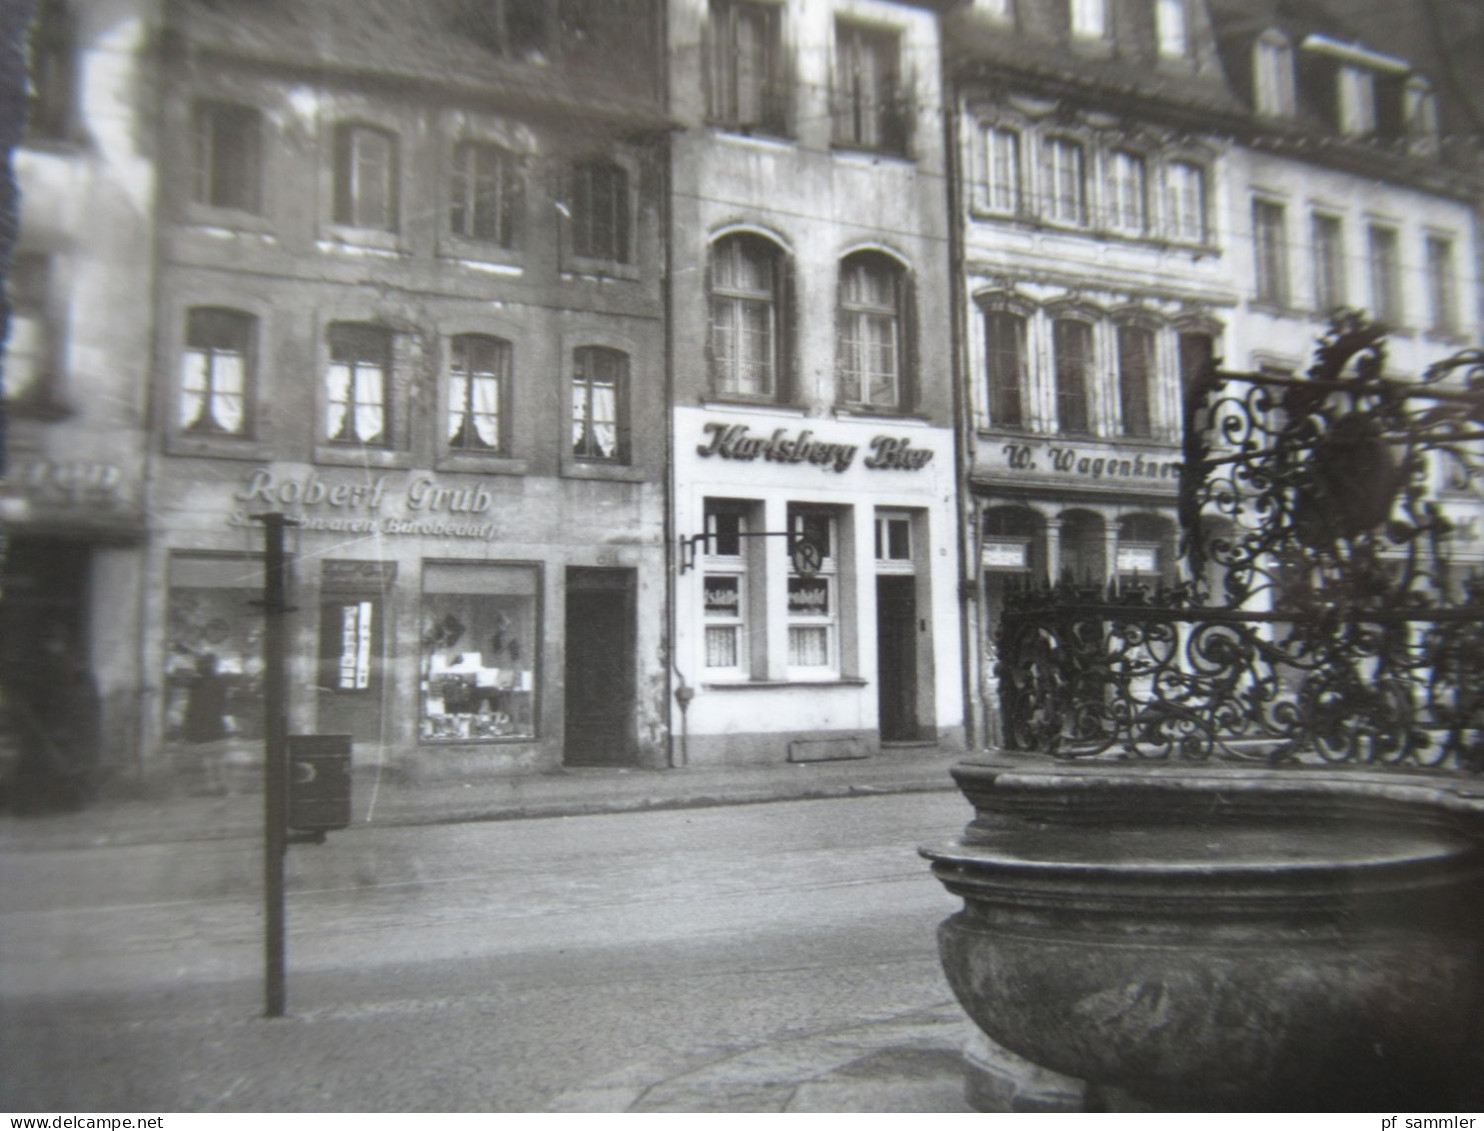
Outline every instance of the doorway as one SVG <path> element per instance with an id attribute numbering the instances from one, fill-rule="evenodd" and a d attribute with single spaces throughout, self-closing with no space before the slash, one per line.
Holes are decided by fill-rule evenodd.
<path id="1" fill-rule="evenodd" d="M 566 572 L 565 715 L 564 764 L 571 766 L 627 766 L 636 765 L 635 706 L 635 570 L 629 569 L 572 568 Z"/>
<path id="2" fill-rule="evenodd" d="M 385 602 L 380 593 L 338 593 L 323 595 L 320 608 L 320 659 L 318 685 L 318 730 L 322 733 L 350 734 L 356 743 L 381 743 L 383 738 L 383 651 Z"/>
<path id="3" fill-rule="evenodd" d="M 916 579 L 911 575 L 887 575 L 877 577 L 877 629 L 879 730 L 881 741 L 910 741 L 919 738 Z"/>

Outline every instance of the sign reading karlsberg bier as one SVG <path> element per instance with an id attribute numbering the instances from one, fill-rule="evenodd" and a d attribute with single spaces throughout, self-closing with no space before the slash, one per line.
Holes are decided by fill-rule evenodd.
<path id="1" fill-rule="evenodd" d="M 709 438 L 697 447 L 697 455 L 744 462 L 759 461 L 789 464 L 809 464 L 839 473 L 850 470 L 860 449 L 860 445 L 820 439 L 807 427 L 791 437 L 787 428 L 777 428 L 768 436 L 750 434 L 750 425 L 707 422 L 702 428 Z M 861 462 L 869 470 L 921 470 L 934 458 L 934 450 L 913 447 L 909 438 L 878 435 L 868 440 L 869 454 Z"/>

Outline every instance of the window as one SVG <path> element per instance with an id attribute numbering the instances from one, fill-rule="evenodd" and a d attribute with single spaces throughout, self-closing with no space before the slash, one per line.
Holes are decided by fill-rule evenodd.
<path id="1" fill-rule="evenodd" d="M 779 368 L 780 348 L 778 319 L 781 252 L 767 241 L 755 236 L 739 235 L 724 238 L 715 245 L 712 268 L 711 333 L 713 387 L 718 395 L 774 399 L 780 394 Z"/>
<path id="2" fill-rule="evenodd" d="M 511 364 L 511 348 L 508 342 L 496 338 L 471 334 L 454 337 L 450 342 L 448 376 L 448 441 L 450 449 L 491 454 L 505 454 L 508 446 L 507 432 L 508 398 Z"/>
<path id="3" fill-rule="evenodd" d="M 1254 46 L 1254 105 L 1258 113 L 1272 117 L 1291 117 L 1295 110 L 1295 93 L 1292 52 L 1287 39 L 1277 32 L 1269 32 L 1258 38 Z"/>
<path id="4" fill-rule="evenodd" d="M 1181 332 L 1178 337 L 1178 347 L 1182 398 L 1204 376 L 1215 356 L 1215 339 L 1212 334 L 1199 331 Z"/>
<path id="5" fill-rule="evenodd" d="M 813 543 L 820 553 L 820 566 L 813 576 L 802 576 L 791 568 L 787 580 L 788 662 L 789 669 L 804 669 L 816 672 L 833 671 L 838 669 L 837 608 L 837 586 L 835 546 L 835 519 L 828 514 L 789 507 L 788 529 L 794 538 L 802 537 Z"/>
<path id="6" fill-rule="evenodd" d="M 985 319 L 990 425 L 1017 428 L 1025 424 L 1025 402 L 1029 380 L 1027 357 L 1027 326 L 1025 318 L 1013 313 L 1002 311 L 986 311 Z"/>
<path id="7" fill-rule="evenodd" d="M 630 210 L 628 174 L 625 169 L 609 161 L 598 160 L 578 164 L 574 169 L 571 213 L 573 253 L 579 257 L 625 263 L 630 262 Z"/>
<path id="8" fill-rule="evenodd" d="M 878 511 L 875 521 L 875 546 L 874 555 L 877 563 L 911 563 L 913 559 L 912 532 L 912 521 L 910 516 Z"/>
<path id="9" fill-rule="evenodd" d="M 1045 139 L 1042 148 L 1042 190 L 1047 218 L 1060 223 L 1083 225 L 1086 215 L 1086 193 L 1083 169 L 1083 148 L 1078 142 L 1066 138 L 1053 137 Z"/>
<path id="10" fill-rule="evenodd" d="M 1109 156 L 1107 209 L 1110 226 L 1119 231 L 1131 234 L 1142 234 L 1147 226 L 1146 168 L 1143 156 L 1126 151 L 1116 151 Z"/>
<path id="11" fill-rule="evenodd" d="M 164 621 L 164 733 L 167 740 L 199 742 L 223 738 L 228 733 L 243 741 L 262 738 L 263 701 L 262 656 L 262 612 L 252 606 L 262 597 L 262 558 L 255 556 L 196 555 L 171 553 L 167 567 L 167 612 Z M 204 711 L 191 709 L 192 689 L 200 675 L 209 674 L 220 693 L 219 706 L 203 719 Z"/>
<path id="12" fill-rule="evenodd" d="M 1458 310 L 1455 280 L 1454 243 L 1451 238 L 1430 234 L 1426 239 L 1426 260 L 1431 330 L 1447 333 L 1456 332 L 1458 325 Z"/>
<path id="13" fill-rule="evenodd" d="M 1062 433 L 1086 433 L 1090 431 L 1089 406 L 1089 380 L 1092 371 L 1093 351 L 1093 330 L 1089 323 L 1071 319 L 1059 319 L 1053 323 L 1053 342 L 1058 426 Z"/>
<path id="14" fill-rule="evenodd" d="M 747 523 L 741 506 L 708 499 L 705 506 L 705 571 L 703 579 L 704 645 L 704 667 L 712 674 L 746 675 L 750 667 L 746 634 L 748 607 L 747 562 L 744 546 Z"/>
<path id="15" fill-rule="evenodd" d="M 196 104 L 194 116 L 194 199 L 201 204 L 253 213 L 261 212 L 261 148 L 262 124 L 260 112 L 255 108 L 229 103 L 208 101 Z"/>
<path id="16" fill-rule="evenodd" d="M 515 155 L 496 145 L 466 141 L 458 144 L 453 152 L 449 183 L 449 227 L 453 235 L 493 244 L 503 248 L 512 248 L 516 244 L 522 200 L 522 187 Z"/>
<path id="17" fill-rule="evenodd" d="M 1168 235 L 1175 240 L 1188 243 L 1206 243 L 1206 218 L 1205 172 L 1203 167 L 1193 162 L 1173 161 L 1166 168 L 1166 202 Z"/>
<path id="18" fill-rule="evenodd" d="M 1403 324 L 1403 317 L 1400 284 L 1399 242 L 1397 230 L 1387 225 L 1372 224 L 1369 229 L 1369 269 L 1371 288 L 1371 313 L 1376 320 L 1395 326 Z"/>
<path id="19" fill-rule="evenodd" d="M 76 95 L 75 48 L 72 18 L 66 0 L 38 0 L 27 40 L 27 128 L 30 136 L 54 140 L 67 138 L 72 129 Z"/>
<path id="20" fill-rule="evenodd" d="M 1413 76 L 1406 84 L 1403 95 L 1404 126 L 1409 136 L 1416 142 L 1421 143 L 1425 151 L 1431 151 L 1436 144 L 1439 132 L 1439 124 L 1437 99 L 1429 83 L 1419 76 Z"/>
<path id="21" fill-rule="evenodd" d="M 1349 136 L 1362 136 L 1374 133 L 1376 129 L 1376 101 L 1375 76 L 1373 72 L 1362 67 L 1343 65 L 1338 70 L 1338 93 L 1339 127 L 1341 132 Z"/>
<path id="22" fill-rule="evenodd" d="M 396 231 L 398 219 L 398 158 L 396 138 L 385 130 L 363 125 L 341 125 L 335 132 L 335 172 L 334 219 L 337 224 L 376 230 Z"/>
<path id="23" fill-rule="evenodd" d="M 973 0 L 972 8 L 975 12 L 987 15 L 996 20 L 1007 21 L 1014 19 L 1013 0 Z"/>
<path id="24" fill-rule="evenodd" d="M 540 61 L 548 50 L 547 0 L 483 0 L 478 4 L 463 5 L 463 28 L 474 41 L 499 55 L 516 60 Z"/>
<path id="25" fill-rule="evenodd" d="M 757 130 L 781 134 L 785 131 L 785 94 L 780 28 L 781 9 L 777 4 L 739 0 L 712 0 L 710 8 L 710 120 L 736 130 Z"/>
<path id="26" fill-rule="evenodd" d="M 840 271 L 837 343 L 837 375 L 839 395 L 842 403 L 888 409 L 904 407 L 902 312 L 902 269 L 882 256 L 863 254 L 850 257 L 843 263 Z"/>
<path id="27" fill-rule="evenodd" d="M 984 184 L 982 206 L 991 211 L 1008 214 L 1018 214 L 1021 209 L 1020 138 L 1018 131 L 996 126 L 984 126 L 981 130 L 984 159 Z"/>
<path id="28" fill-rule="evenodd" d="M 1284 206 L 1272 201 L 1254 200 L 1252 212 L 1257 301 L 1287 307 L 1289 300 L 1289 287 L 1286 236 L 1286 219 Z"/>
<path id="29" fill-rule="evenodd" d="M 906 151 L 906 121 L 899 82 L 899 42 L 895 32 L 843 23 L 837 23 L 834 131 L 834 142 L 841 146 L 897 153 Z"/>
<path id="30" fill-rule="evenodd" d="M 1189 47 L 1187 29 L 1186 0 L 1157 0 L 1155 11 L 1156 29 L 1159 55 L 1170 58 L 1184 58 L 1188 53 Z"/>
<path id="31" fill-rule="evenodd" d="M 1070 25 L 1072 36 L 1082 38 L 1104 38 L 1107 32 L 1105 0 L 1070 0 Z"/>
<path id="32" fill-rule="evenodd" d="M 52 387 L 52 338 L 49 317 L 52 261 L 48 255 L 31 252 L 18 252 L 6 283 L 9 312 L 9 329 L 4 349 L 3 391 L 5 403 L 12 408 L 43 405 L 57 392 Z"/>
<path id="33" fill-rule="evenodd" d="M 425 741 L 535 738 L 540 646 L 539 580 L 536 568 L 511 565 L 471 565 L 431 562 L 423 564 L 420 618 L 420 738 Z"/>
<path id="34" fill-rule="evenodd" d="M 186 339 L 182 362 L 179 408 L 179 428 L 186 433 L 244 436 L 250 433 L 248 394 L 252 378 L 252 351 L 256 322 L 250 315 L 226 309 L 194 308 L 187 314 Z"/>
<path id="35" fill-rule="evenodd" d="M 391 332 L 378 326 L 353 323 L 335 323 L 329 329 L 330 362 L 326 377 L 327 397 L 326 437 L 330 442 L 386 446 L 390 436 L 388 414 L 391 361 Z"/>
<path id="36" fill-rule="evenodd" d="M 1313 260 L 1316 310 L 1323 314 L 1342 308 L 1346 302 L 1345 256 L 1343 242 L 1343 227 L 1341 218 L 1332 215 L 1317 213 L 1313 217 Z"/>
<path id="37" fill-rule="evenodd" d="M 598 347 L 583 347 L 574 351 L 572 402 L 573 453 L 578 459 L 622 463 L 628 460 L 627 398 L 629 375 L 629 360 L 626 354 L 616 350 Z"/>
<path id="38" fill-rule="evenodd" d="M 1155 336 L 1148 328 L 1125 325 L 1117 327 L 1118 383 L 1123 432 L 1126 436 L 1144 438 L 1152 436 L 1151 397 L 1151 383 L 1155 374 Z"/>

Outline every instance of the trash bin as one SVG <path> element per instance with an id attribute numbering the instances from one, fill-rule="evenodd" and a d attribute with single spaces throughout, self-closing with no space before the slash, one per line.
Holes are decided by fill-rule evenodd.
<path id="1" fill-rule="evenodd" d="M 295 830 L 321 832 L 346 828 L 350 822 L 352 736 L 347 733 L 288 736 L 288 827 Z"/>

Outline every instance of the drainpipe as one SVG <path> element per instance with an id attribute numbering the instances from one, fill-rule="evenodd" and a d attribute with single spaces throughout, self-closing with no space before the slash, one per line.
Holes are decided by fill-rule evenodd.
<path id="1" fill-rule="evenodd" d="M 961 191 L 961 164 L 957 109 L 959 102 L 957 78 L 950 69 L 941 15 L 939 19 L 940 74 L 945 88 L 941 93 L 949 234 L 950 288 L 950 335 L 955 453 L 955 502 L 957 526 L 961 665 L 965 743 L 971 750 L 978 745 L 979 610 L 969 483 L 973 452 L 965 350 L 966 263 Z"/>

